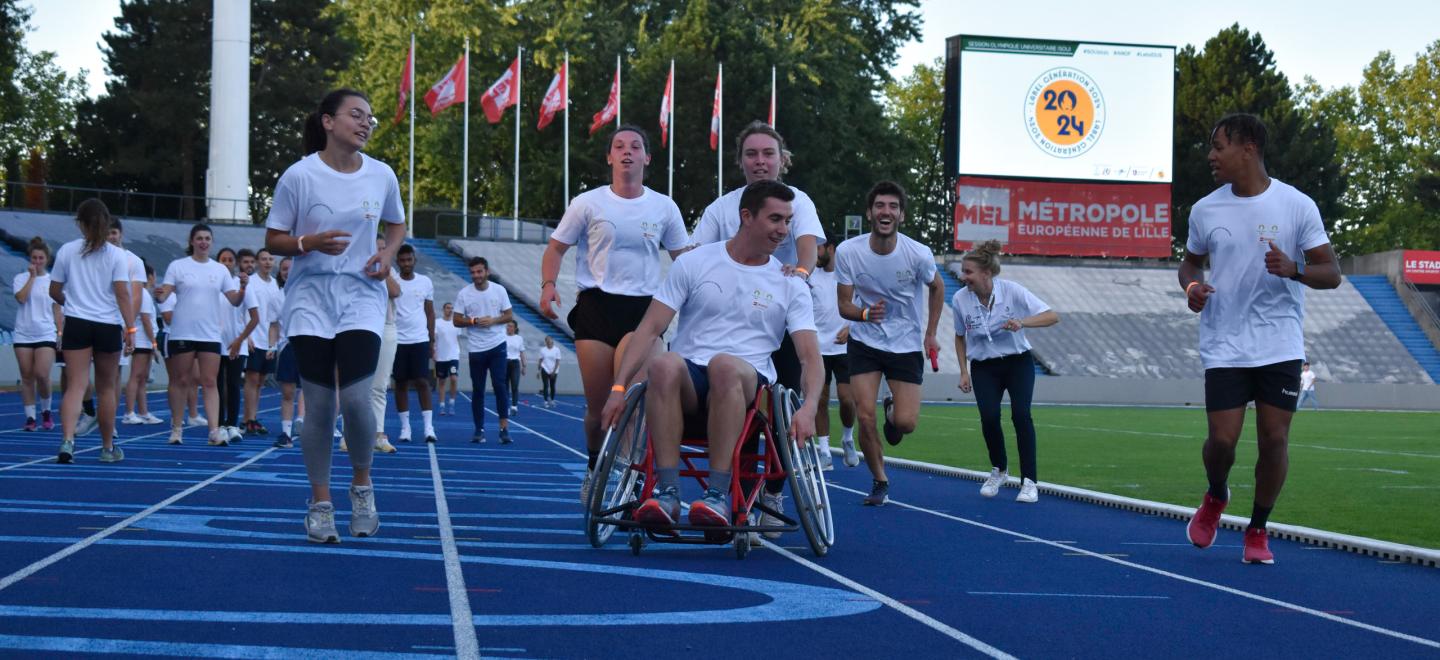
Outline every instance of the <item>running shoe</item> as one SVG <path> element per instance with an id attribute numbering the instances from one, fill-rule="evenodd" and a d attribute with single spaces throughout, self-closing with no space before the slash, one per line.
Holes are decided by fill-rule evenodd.
<path id="1" fill-rule="evenodd" d="M 339 451 L 348 453 L 348 447 L 345 439 L 342 435 L 339 440 Z"/>
<path id="2" fill-rule="evenodd" d="M 343 437 L 343 429 L 341 423 L 337 419 L 337 423 L 333 431 L 333 438 L 339 439 Z"/>
<path id="3" fill-rule="evenodd" d="M 398 449 L 383 436 L 377 438 L 375 445 L 375 451 L 382 453 L 390 454 L 397 453 Z"/>
<path id="4" fill-rule="evenodd" d="M 260 436 L 268 436 L 269 434 L 268 428 L 263 425 L 259 420 L 254 420 L 254 434 Z"/>
<path id="5" fill-rule="evenodd" d="M 1000 469 L 992 467 L 991 473 L 985 480 L 980 490 L 980 494 L 984 497 L 989 498 L 994 497 L 1002 486 L 1008 481 L 1008 472 Z"/>
<path id="6" fill-rule="evenodd" d="M 1027 478 L 1022 481 L 1020 492 L 1017 496 L 1015 501 L 1021 503 L 1036 503 L 1038 500 L 1038 489 L 1036 483 Z"/>
<path id="7" fill-rule="evenodd" d="M 41 412 L 41 424 L 40 428 L 43 430 L 53 430 L 54 426 L 54 422 L 52 416 L 51 411 L 46 410 Z"/>
<path id="8" fill-rule="evenodd" d="M 434 444 L 438 442 L 438 439 L 433 432 L 426 434 L 425 439 L 426 444 Z"/>
<path id="9" fill-rule="evenodd" d="M 593 477 L 594 469 L 587 469 L 580 491 L 580 503 L 584 506 L 588 506 L 592 489 Z"/>
<path id="10" fill-rule="evenodd" d="M 854 467 L 859 465 L 860 461 L 860 457 L 856 449 L 853 438 L 842 439 L 842 447 L 844 454 L 844 464 L 848 467 Z"/>
<path id="11" fill-rule="evenodd" d="M 499 431 L 499 436 L 500 444 L 511 444 L 512 441 L 508 432 L 508 427 L 502 427 Z"/>
<path id="12" fill-rule="evenodd" d="M 289 435 L 282 432 L 277 438 L 273 445 L 276 448 L 286 449 L 294 447 L 291 437 Z"/>
<path id="13" fill-rule="evenodd" d="M 120 421 L 121 424 L 128 425 L 138 425 L 143 423 L 142 419 L 132 411 L 126 414 Z"/>
<path id="14" fill-rule="evenodd" d="M 708 488 L 701 499 L 697 500 L 690 505 L 689 520 L 692 525 L 709 526 L 730 526 L 730 508 L 727 493 L 716 488 Z"/>
<path id="15" fill-rule="evenodd" d="M 516 416 L 518 413 L 518 407 L 513 405 L 509 407 L 509 416 Z"/>
<path id="16" fill-rule="evenodd" d="M 182 428 L 179 426 L 172 426 L 168 441 L 168 444 L 175 445 L 179 445 L 183 443 L 182 438 Z"/>
<path id="17" fill-rule="evenodd" d="M 34 432 L 37 428 L 37 424 L 35 418 L 31 417 L 27 417 L 25 422 L 22 428 L 24 432 Z"/>
<path id="18" fill-rule="evenodd" d="M 890 445 L 894 446 L 900 444 L 904 436 L 891 420 L 893 415 L 894 403 L 893 397 L 886 397 L 883 402 L 884 419 L 883 428 L 883 433 L 886 440 Z"/>
<path id="19" fill-rule="evenodd" d="M 411 442 L 411 434 L 408 432 L 402 432 L 399 437 L 399 441 L 403 443 L 407 443 Z"/>
<path id="20" fill-rule="evenodd" d="M 649 524 L 671 526 L 680 518 L 681 505 L 677 486 L 670 486 L 662 490 L 653 497 L 648 499 L 635 510 L 634 517 L 637 522 Z M 692 523 L 694 521 L 692 509 Z"/>
<path id="21" fill-rule="evenodd" d="M 783 493 L 775 493 L 763 492 L 762 497 L 762 504 L 782 514 L 785 512 Z M 765 527 L 784 527 L 784 522 L 768 513 L 762 512 L 759 521 L 759 525 Z M 781 535 L 781 531 L 767 531 L 762 534 L 767 539 L 778 539 Z"/>
<path id="22" fill-rule="evenodd" d="M 350 532 L 353 536 L 361 538 L 374 536 L 378 531 L 380 523 L 374 500 L 373 486 L 351 486 L 349 490 L 352 512 L 350 524 Z"/>
<path id="23" fill-rule="evenodd" d="M 304 522 L 308 540 L 313 543 L 336 544 L 340 542 L 338 532 L 335 527 L 334 516 L 334 505 L 330 502 L 308 503 L 307 515 Z"/>
<path id="24" fill-rule="evenodd" d="M 95 430 L 98 423 L 96 417 L 86 414 L 82 412 L 77 423 L 75 433 L 75 437 L 84 436 Z"/>
<path id="25" fill-rule="evenodd" d="M 486 439 L 483 430 L 478 431 L 472 436 L 471 443 L 478 444 L 482 444 L 486 442 Z"/>
<path id="26" fill-rule="evenodd" d="M 872 480 L 872 492 L 862 500 L 862 504 L 866 506 L 882 506 L 888 502 L 888 481 Z"/>
<path id="27" fill-rule="evenodd" d="M 124 460 L 124 451 L 118 446 L 114 446 L 110 449 L 106 449 L 102 448 L 99 457 L 99 462 L 104 463 L 116 463 Z"/>
<path id="28" fill-rule="evenodd" d="M 230 443 L 238 443 L 243 440 L 244 434 L 238 427 L 233 426 L 225 427 L 227 435 L 227 441 Z"/>
<path id="29" fill-rule="evenodd" d="M 304 419 L 296 417 L 292 423 L 292 430 L 290 434 L 291 438 L 297 438 L 301 437 L 302 431 L 304 424 Z"/>
<path id="30" fill-rule="evenodd" d="M 1246 528 L 1244 535 L 1243 563 L 1274 564 L 1273 554 L 1268 547 L 1268 535 L 1266 530 L 1262 528 Z"/>
<path id="31" fill-rule="evenodd" d="M 833 457 L 830 451 L 826 448 L 818 453 L 820 466 L 823 471 L 834 471 L 834 464 Z"/>
<path id="32" fill-rule="evenodd" d="M 1227 500 L 1219 500 L 1213 497 L 1207 491 L 1201 504 L 1187 526 L 1187 534 L 1190 542 L 1199 548 L 1208 548 L 1215 540 L 1218 533 L 1218 526 L 1223 512 L 1228 504 L 1229 492 L 1227 488 Z"/>
<path id="33" fill-rule="evenodd" d="M 74 449 L 74 444 L 73 440 L 62 440 L 57 457 L 57 462 L 63 464 L 68 464 L 73 461 Z"/>
<path id="34" fill-rule="evenodd" d="M 141 423 L 145 425 L 158 425 L 164 423 L 164 420 L 148 412 L 143 416 L 141 418 Z"/>
<path id="35" fill-rule="evenodd" d="M 228 446 L 229 443 L 227 438 L 228 436 L 223 429 L 217 427 L 216 429 L 209 434 L 208 445 L 213 446 Z"/>
<path id="36" fill-rule="evenodd" d="M 189 418 L 187 422 L 190 427 L 208 426 L 208 420 L 204 417 L 196 415 Z"/>

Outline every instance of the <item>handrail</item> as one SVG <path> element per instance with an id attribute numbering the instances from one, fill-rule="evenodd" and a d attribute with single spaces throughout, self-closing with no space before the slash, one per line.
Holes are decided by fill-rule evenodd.
<path id="1" fill-rule="evenodd" d="M 1439 348 L 1440 346 L 1440 316 L 1430 305 L 1426 298 L 1413 283 L 1401 277 L 1399 279 L 1408 295 L 1402 295 L 1402 300 L 1407 303 L 1407 307 L 1418 308 L 1425 318 L 1421 324 L 1426 333 Z"/>
<path id="2" fill-rule="evenodd" d="M 86 198 L 98 198 L 105 202 L 112 212 L 121 217 L 184 221 L 204 220 L 216 224 L 250 224 L 257 218 L 262 218 L 267 202 L 259 197 L 248 199 L 232 199 L 170 193 L 160 193 L 16 181 L 5 181 L 0 192 L 0 208 L 46 213 L 73 213 Z"/>

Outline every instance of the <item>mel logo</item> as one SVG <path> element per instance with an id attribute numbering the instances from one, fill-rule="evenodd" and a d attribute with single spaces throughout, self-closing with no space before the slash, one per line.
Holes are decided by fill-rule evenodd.
<path id="1" fill-rule="evenodd" d="M 1026 96 L 1024 107 L 1025 128 L 1032 141 L 1043 151 L 1056 158 L 1073 158 L 1084 154 L 1097 143 L 1105 125 L 1106 109 L 1099 86 L 1085 72 L 1069 67 L 1059 67 L 1042 73 L 1031 85 Z"/>

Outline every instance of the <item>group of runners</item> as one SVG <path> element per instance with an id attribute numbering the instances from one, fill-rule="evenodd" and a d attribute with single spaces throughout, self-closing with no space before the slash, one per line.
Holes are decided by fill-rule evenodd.
<path id="1" fill-rule="evenodd" d="M 409 392 L 415 390 L 425 442 L 437 442 L 432 416 L 438 394 L 441 414 L 454 414 L 462 333 L 471 377 L 472 443 L 486 442 L 485 383 L 493 389 L 499 443 L 509 444 L 521 377 L 535 361 L 546 407 L 552 405 L 561 352 L 548 337 L 536 360 L 528 358 L 505 287 L 491 280 L 486 258 L 469 259 L 470 282 L 436 314 L 432 280 L 415 271 L 416 251 L 406 243 L 398 182 L 390 167 L 362 153 L 376 122 L 365 94 L 344 88 L 329 93 L 305 122 L 305 157 L 287 169 L 276 186 L 263 249 L 211 252 L 214 234 L 202 224 L 191 229 L 187 255 L 169 264 L 161 280 L 122 245 L 120 225 L 97 199 L 81 204 L 75 219 L 83 237 L 62 245 L 47 277 L 45 243 L 32 243 L 30 269 L 16 277 L 16 352 L 25 378 L 26 428 L 51 425 L 48 376 L 57 341 L 66 362 L 60 462 L 70 462 L 82 418 L 98 418 L 104 463 L 124 458 L 114 439 L 120 356 L 131 355 L 130 422 L 157 423 L 144 404 L 147 358 L 160 346 L 167 361 L 173 444 L 186 420 L 207 424 L 212 445 L 267 431 L 258 422 L 259 389 L 272 369 L 282 388 L 280 447 L 299 440 L 312 490 L 304 525 L 311 542 L 338 543 L 329 473 L 336 434 L 351 466 L 351 535 L 373 536 L 380 524 L 371 477 L 372 453 L 396 451 L 383 431 L 387 387 L 392 382 L 402 442 L 412 440 Z M 830 388 L 833 381 L 843 427 L 838 453 L 848 467 L 865 461 L 873 483 L 862 504 L 884 506 L 891 494 L 882 442 L 897 446 L 918 424 L 925 361 L 940 356 L 937 328 L 947 295 L 931 249 L 901 233 L 909 200 L 899 184 L 879 181 L 864 199 L 871 231 L 836 244 L 826 236 L 813 200 L 780 180 L 793 163 L 784 138 L 769 124 L 753 122 L 736 137 L 737 162 L 747 183 L 712 202 L 691 234 L 674 200 L 643 185 L 651 147 L 644 129 L 622 124 L 605 141 L 610 182 L 576 196 L 551 236 L 541 262 L 540 311 L 551 320 L 566 312 L 585 398 L 583 431 L 591 472 L 631 384 L 648 380 L 646 411 L 659 481 L 634 515 L 659 526 L 680 520 L 679 448 L 686 417 L 704 416 L 711 458 L 709 486 L 688 508 L 691 525 L 728 525 L 729 453 L 758 387 L 777 382 L 803 395 L 790 433 L 817 441 L 830 470 Z M 1257 490 L 1244 559 L 1269 563 L 1264 528 L 1286 474 L 1285 445 L 1299 390 L 1304 289 L 1338 286 L 1338 270 L 1313 201 L 1264 173 L 1265 126 L 1249 115 L 1231 115 L 1216 124 L 1209 160 L 1220 188 L 1194 206 L 1180 281 L 1192 310 L 1201 313 L 1200 337 L 1210 429 L 1203 452 L 1209 488 L 1187 532 L 1197 547 L 1213 544 L 1246 405 L 1254 400 L 1259 418 Z M 1019 502 L 1038 501 L 1036 435 L 1030 411 L 1036 375 L 1025 330 L 1055 325 L 1059 314 L 1017 282 L 999 277 L 1001 244 L 988 242 L 963 255 L 961 288 L 951 299 L 961 390 L 975 395 L 991 470 L 979 493 L 992 498 L 1009 480 L 1000 402 L 1007 393 L 1020 457 Z M 563 257 L 573 249 L 578 297 L 562 301 L 555 287 Z M 774 481 L 763 494 L 766 509 L 784 512 L 783 481 Z M 192 401 L 199 387 L 209 416 L 201 420 Z M 92 363 L 97 408 L 86 395 Z M 662 277 L 662 250 L 674 261 Z M 301 413 L 291 414 L 298 383 Z M 678 318 L 668 346 L 661 338 Z M 580 499 L 588 502 L 589 472 Z"/>

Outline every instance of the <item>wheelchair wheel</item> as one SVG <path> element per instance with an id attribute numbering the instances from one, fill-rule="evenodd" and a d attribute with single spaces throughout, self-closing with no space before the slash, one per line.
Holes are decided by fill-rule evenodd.
<path id="1" fill-rule="evenodd" d="M 750 549 L 749 533 L 736 533 L 734 540 L 734 546 L 737 558 L 741 560 L 745 559 Z"/>
<path id="2" fill-rule="evenodd" d="M 642 495 L 641 472 L 630 467 L 644 461 L 648 436 L 646 432 L 644 403 L 645 383 L 633 385 L 626 395 L 626 403 L 620 421 L 608 431 L 594 470 L 589 501 L 586 506 L 585 525 L 588 539 L 594 548 L 602 547 L 616 530 L 615 525 L 600 523 L 601 518 L 622 515 L 617 513 L 601 516 L 602 512 L 610 511 L 639 499 Z"/>
<path id="3" fill-rule="evenodd" d="M 800 402 L 797 394 L 777 385 L 774 393 L 777 431 L 777 442 L 796 509 L 795 514 L 816 557 L 824 556 L 834 542 L 834 529 L 832 512 L 822 467 L 819 461 L 818 448 L 814 438 L 807 438 L 804 448 L 791 438 L 789 431 Z"/>

